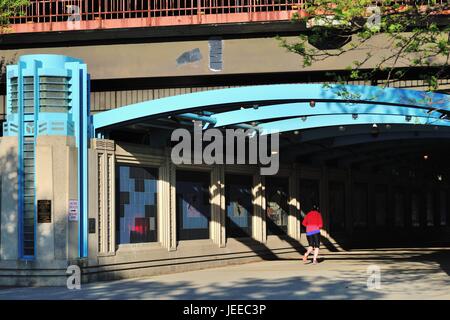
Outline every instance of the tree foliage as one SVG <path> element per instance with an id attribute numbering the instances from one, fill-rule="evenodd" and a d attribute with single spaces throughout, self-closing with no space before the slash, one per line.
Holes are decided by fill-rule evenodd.
<path id="1" fill-rule="evenodd" d="M 23 14 L 22 9 L 25 6 L 29 5 L 29 0 L 0 0 L 0 34 L 8 32 L 9 19 L 14 16 L 19 16 Z M 12 61 L 6 61 L 6 59 L 0 56 L 0 82 L 3 81 L 6 65 Z"/>
<path id="2" fill-rule="evenodd" d="M 375 6 L 373 0 L 311 0 L 293 19 L 305 22 L 308 28 L 308 32 L 299 36 L 298 40 L 292 43 L 283 38 L 279 38 L 281 45 L 290 51 L 300 55 L 305 67 L 333 57 L 339 57 L 346 53 L 363 49 L 367 52 L 363 58 L 353 61 L 347 68 L 349 72 L 345 79 L 336 75 L 336 82 L 342 82 L 348 80 L 371 80 L 376 73 L 385 75 L 383 81 L 386 86 L 393 82 L 403 78 L 411 67 L 420 67 L 438 69 L 434 74 L 425 73 L 421 75 L 431 92 L 439 88 L 439 80 L 449 72 L 450 46 L 450 25 L 448 21 L 448 16 L 439 15 L 450 9 L 449 5 L 434 0 L 424 1 L 378 1 Z M 371 39 L 382 34 L 386 38 L 379 47 L 374 47 L 371 41 L 369 51 L 367 46 Z M 390 53 L 374 59 L 374 53 L 381 51 Z M 442 23 L 437 23 L 440 16 Z"/>
<path id="3" fill-rule="evenodd" d="M 29 0 L 0 0 L 0 31 L 5 31 L 5 30 L 9 25 L 9 21 L 10 17 L 14 16 L 18 16 L 23 14 L 22 9 L 25 6 L 29 5 Z"/>

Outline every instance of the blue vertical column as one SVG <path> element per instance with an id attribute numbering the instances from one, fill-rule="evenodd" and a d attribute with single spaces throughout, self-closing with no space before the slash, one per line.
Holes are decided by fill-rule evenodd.
<path id="1" fill-rule="evenodd" d="M 75 133 L 76 145 L 78 149 L 77 163 L 78 175 L 77 179 L 78 185 L 78 205 L 79 213 L 78 236 L 78 254 L 80 258 L 84 258 L 88 256 L 88 151 L 90 132 L 90 125 L 89 104 L 89 79 L 86 65 L 78 63 L 71 63 L 69 66 L 72 72 L 71 82 L 73 88 L 78 88 L 78 90 L 73 92 L 72 104 L 78 108 L 74 108 L 72 113 L 75 124 Z"/>
<path id="2" fill-rule="evenodd" d="M 37 220 L 35 174 L 35 154 L 36 134 L 35 130 L 37 121 L 37 116 L 39 109 L 39 84 L 38 65 L 37 61 L 32 61 L 28 65 L 20 60 L 17 70 L 17 85 L 16 98 L 9 101 L 15 100 L 17 107 L 16 115 L 18 131 L 17 133 L 18 139 L 18 225 L 19 255 L 21 259 L 27 260 L 31 260 L 35 258 L 36 250 L 36 224 Z M 12 114 L 12 101 L 9 110 Z"/>
<path id="3" fill-rule="evenodd" d="M 80 67 L 80 91 L 81 95 L 80 99 L 81 105 L 79 116 L 79 136 L 77 136 L 78 144 L 78 171 L 79 179 L 78 177 L 79 196 L 80 218 L 80 240 L 79 247 L 80 257 L 88 257 L 88 176 L 88 149 L 90 134 L 90 128 L 91 126 L 89 122 L 91 118 L 89 114 L 90 113 L 89 96 L 89 77 L 86 71 L 86 65 Z"/>
<path id="4" fill-rule="evenodd" d="M 23 218 L 24 196 L 24 192 L 23 188 L 24 182 L 23 173 L 23 139 L 24 141 L 23 132 L 24 123 L 23 118 L 24 118 L 23 109 L 23 71 L 24 65 L 20 60 L 18 64 L 17 77 L 17 96 L 18 134 L 17 132 L 18 138 L 18 228 L 19 254 L 20 258 L 24 257 L 23 250 L 24 252 L 23 237 Z M 12 101 L 10 106 L 9 106 L 12 110 Z"/>
<path id="5" fill-rule="evenodd" d="M 4 126 L 4 136 L 18 136 L 18 224 L 19 256 L 23 259 L 34 259 L 36 254 L 37 214 L 35 168 L 35 148 L 37 135 L 45 135 L 74 136 L 78 153 L 78 188 L 77 192 L 79 217 L 78 232 L 78 257 L 88 257 L 88 151 L 91 122 L 89 100 L 89 76 L 87 72 L 87 67 L 81 60 L 65 56 L 44 54 L 42 55 L 25 55 L 20 57 L 18 63 L 7 67 L 7 120 Z"/>

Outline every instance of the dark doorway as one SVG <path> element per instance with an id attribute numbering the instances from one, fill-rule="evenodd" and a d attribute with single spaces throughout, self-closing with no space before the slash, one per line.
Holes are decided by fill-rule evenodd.
<path id="1" fill-rule="evenodd" d="M 329 185 L 329 207 L 330 227 L 330 231 L 332 235 L 336 232 L 341 232 L 345 231 L 345 186 L 344 182 L 331 181 Z"/>

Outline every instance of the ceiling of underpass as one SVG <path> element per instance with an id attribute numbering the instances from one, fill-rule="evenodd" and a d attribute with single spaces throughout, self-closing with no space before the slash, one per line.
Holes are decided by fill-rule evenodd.
<path id="1" fill-rule="evenodd" d="M 450 172 L 448 164 L 450 160 L 450 129 L 425 125 L 411 127 L 407 125 L 382 125 L 376 126 L 366 125 L 362 126 L 332 127 L 295 132 L 284 133 L 280 140 L 280 157 L 282 162 L 290 162 L 305 163 L 313 165 L 324 165 L 340 168 L 350 168 L 373 173 L 383 173 L 409 177 L 432 176 L 441 178 L 450 177 Z"/>
<path id="2" fill-rule="evenodd" d="M 408 177 L 417 177 L 432 176 L 437 179 L 447 180 L 446 176 L 450 178 L 450 128 L 438 127 L 431 125 L 382 125 L 340 126 L 285 132 L 280 135 L 280 162 L 285 163 L 296 163 L 317 166 L 326 165 L 330 167 L 345 169 L 350 168 L 373 173 L 382 173 Z M 111 131 L 109 137 L 114 140 L 123 142 L 141 144 L 156 148 L 160 148 L 171 145 L 170 138 L 173 130 L 181 127 L 192 130 L 192 121 L 173 117 L 166 118 L 122 127 Z"/>

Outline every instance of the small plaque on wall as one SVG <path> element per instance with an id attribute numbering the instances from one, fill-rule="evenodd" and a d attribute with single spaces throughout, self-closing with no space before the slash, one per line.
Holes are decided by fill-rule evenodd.
<path id="1" fill-rule="evenodd" d="M 51 200 L 38 200 L 37 203 L 37 209 L 38 223 L 51 223 Z"/>
<path id="2" fill-rule="evenodd" d="M 92 234 L 96 232 L 95 227 L 95 220 L 96 222 L 95 218 L 89 218 L 89 233 Z"/>

